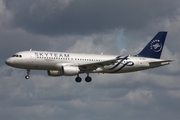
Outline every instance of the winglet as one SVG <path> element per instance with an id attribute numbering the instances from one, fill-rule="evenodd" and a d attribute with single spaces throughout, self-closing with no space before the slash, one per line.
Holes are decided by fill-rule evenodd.
<path id="1" fill-rule="evenodd" d="M 167 32 L 165 31 L 160 31 L 162 32 L 158 32 L 155 36 L 146 46 L 137 56 L 147 57 L 151 58 L 155 58 L 160 59 L 163 48 L 167 34 Z"/>

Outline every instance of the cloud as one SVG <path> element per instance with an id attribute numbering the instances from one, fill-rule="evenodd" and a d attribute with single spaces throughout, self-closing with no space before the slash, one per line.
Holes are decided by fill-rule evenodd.
<path id="1" fill-rule="evenodd" d="M 5 8 L 3 1 L 0 1 L 0 13 L 4 12 Z"/>
<path id="2" fill-rule="evenodd" d="M 29 1 L 25 0 L 6 0 L 6 8 L 14 14 L 14 18 L 11 24 L 15 27 L 22 28 L 27 31 L 36 34 L 56 35 L 61 34 L 89 34 L 103 32 L 110 30 L 113 30 L 119 28 L 123 28 L 128 30 L 141 29 L 159 18 L 164 19 L 162 18 L 168 17 L 172 18 L 176 11 L 178 6 L 179 1 L 176 0 L 172 1 L 163 1 L 163 5 L 161 0 L 155 1 L 141 0 L 135 1 L 119 1 L 115 0 L 110 2 L 109 0 L 98 1 L 96 0 L 54 0 L 50 1 L 46 0 L 33 0 Z M 166 5 L 168 5 L 168 9 L 166 9 Z"/>
<path id="3" fill-rule="evenodd" d="M 143 105 L 148 103 L 148 101 L 152 99 L 152 91 L 144 90 L 137 90 L 135 91 L 131 91 L 124 97 L 132 104 L 138 104 Z"/>
<path id="4" fill-rule="evenodd" d="M 116 42 L 115 37 L 116 32 L 112 33 L 106 34 L 96 34 L 88 36 L 84 36 L 78 39 L 76 39 L 76 41 L 67 51 L 69 52 L 88 53 L 95 54 L 93 53 L 100 54 L 113 54 L 113 52 L 117 52 L 117 54 L 119 54 L 116 48 L 117 48 L 117 45 L 113 42 Z"/>
<path id="5" fill-rule="evenodd" d="M 54 0 L 50 1 L 46 0 L 0 0 L 0 40 L 1 44 L 0 51 L 0 105 L 0 119 L 10 120 L 39 119 L 47 120 L 70 119 L 76 120 L 83 119 L 88 120 L 92 119 L 107 120 L 111 119 L 116 120 L 122 119 L 131 120 L 149 120 L 156 119 L 160 120 L 179 119 L 179 111 L 180 105 L 178 104 L 180 99 L 179 94 L 180 84 L 179 80 L 180 76 L 179 61 L 180 57 L 179 50 L 180 43 L 179 28 L 180 17 L 179 10 L 179 1 L 175 0 L 171 1 L 163 1 L 159 0 L 155 1 L 141 0 L 136 1 L 106 0 Z M 31 80 L 25 80 L 26 70 L 12 68 L 5 65 L 4 61 L 16 52 L 31 49 L 36 50 L 78 52 L 81 53 L 111 54 L 120 55 L 131 54 L 129 55 L 137 54 L 152 38 L 159 30 L 167 30 L 168 34 L 162 56 L 163 59 L 173 59 L 174 61 L 170 65 L 150 70 L 132 73 L 111 75 L 113 74 L 90 74 L 93 80 L 90 84 L 84 81 L 86 74 L 79 75 L 84 79 L 80 84 L 75 83 L 75 76 L 69 77 L 49 77 L 46 71 L 37 71 L 31 70 Z M 118 37 L 123 33 L 122 41 L 118 41 Z M 118 46 L 125 47 L 124 50 L 119 50 Z"/>

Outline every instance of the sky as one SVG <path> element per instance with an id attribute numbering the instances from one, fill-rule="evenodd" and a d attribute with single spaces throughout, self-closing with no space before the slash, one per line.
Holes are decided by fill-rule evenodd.
<path id="1" fill-rule="evenodd" d="M 180 52 L 180 0 L 157 0 L 155 1 L 145 0 L 56 0 L 0 0 L 0 68 L 0 120 L 57 120 L 61 119 L 66 120 L 150 120 L 179 120 L 180 116 Z M 75 76 L 69 77 L 49 77 L 46 71 L 41 71 L 31 70 L 30 76 L 30 80 L 25 80 L 26 70 L 9 67 L 3 62 L 10 56 L 17 52 L 31 49 L 35 50 L 73 52 L 84 53 L 107 54 L 120 55 L 134 55 L 140 52 L 142 49 L 158 31 L 168 31 L 168 34 L 162 55 L 162 59 L 170 59 L 175 60 L 170 65 L 148 70 L 130 73 L 112 75 L 110 74 L 89 74 L 93 79 L 91 83 L 87 83 L 83 80 L 80 84 L 75 82 Z M 86 74 L 79 75 L 84 79 Z"/>

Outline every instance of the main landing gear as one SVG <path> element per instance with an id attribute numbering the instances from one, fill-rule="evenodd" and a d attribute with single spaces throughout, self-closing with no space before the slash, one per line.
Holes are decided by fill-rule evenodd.
<path id="1" fill-rule="evenodd" d="M 27 76 L 26 74 L 25 79 L 29 79 L 30 78 L 29 73 L 30 75 L 30 70 L 27 70 Z"/>
<path id="2" fill-rule="evenodd" d="M 92 80 L 92 79 L 87 72 L 87 77 L 85 79 L 86 82 L 91 82 Z M 78 74 L 77 77 L 75 79 L 76 82 L 79 83 L 82 81 L 81 76 L 80 78 Z"/>
<path id="3" fill-rule="evenodd" d="M 82 81 L 81 76 L 80 78 L 78 74 L 77 77 L 75 79 L 76 82 L 78 83 Z"/>

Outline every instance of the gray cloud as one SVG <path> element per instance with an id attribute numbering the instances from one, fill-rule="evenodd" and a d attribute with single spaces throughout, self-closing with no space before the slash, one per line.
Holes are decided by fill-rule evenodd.
<path id="1" fill-rule="evenodd" d="M 92 1 L 86 0 L 55 0 L 51 1 L 43 0 L 30 0 L 32 1 L 24 0 L 6 0 L 6 8 L 12 12 L 13 12 L 14 16 L 12 23 L 12 26 L 22 28 L 32 33 L 37 34 L 53 35 L 64 34 L 89 34 L 93 33 L 104 32 L 108 30 L 113 30 L 117 28 L 122 28 L 130 30 L 133 29 L 141 29 L 146 26 L 150 23 L 159 19 L 162 19 L 166 17 L 173 18 L 173 16 L 176 12 L 179 5 L 179 1 L 175 0 L 171 1 L 160 1 L 162 0 L 154 1 L 143 0 L 133 1 L 123 1 L 115 0 L 111 1 L 107 0 L 90 0 Z"/>
<path id="2" fill-rule="evenodd" d="M 172 118 L 172 114 L 174 119 L 178 119 L 179 115 L 179 111 L 178 110 L 180 106 L 176 104 L 180 99 L 177 87 L 174 87 L 166 89 L 166 84 L 163 89 L 161 86 L 165 83 L 169 86 L 168 82 L 163 80 L 161 75 L 158 75 L 152 78 L 153 74 L 148 76 L 148 72 L 142 72 L 126 74 L 115 75 L 112 80 L 112 75 L 93 75 L 94 81 L 90 85 L 84 82 L 80 84 L 74 84 L 74 77 L 64 77 L 52 78 L 41 75 L 32 74 L 31 77 L 32 79 L 28 81 L 23 81 L 23 73 L 19 74 L 21 70 L 13 69 L 13 73 L 7 76 L 1 77 L 1 89 L 0 96 L 1 94 L 0 105 L 5 109 L 0 109 L 1 113 L 2 113 L 1 118 L 11 119 L 11 116 L 15 119 L 22 119 L 26 118 L 31 119 L 53 119 L 55 120 L 60 118 L 71 119 L 87 119 L 85 120 L 94 119 L 113 119 L 118 120 L 120 116 L 123 119 L 138 119 L 145 119 L 149 120 L 153 118 L 154 119 L 168 119 Z M 3 67 L 3 70 L 0 72 L 5 71 L 12 69 L 8 67 Z M 176 81 L 176 78 L 172 77 L 169 81 L 173 82 Z M 101 87 L 104 83 L 108 87 Z M 175 84 L 178 86 L 179 82 Z M 8 117 L 7 117 L 9 113 L 11 115 Z M 18 80 L 14 80 L 15 77 Z"/>
<path id="3" fill-rule="evenodd" d="M 156 119 L 160 120 L 179 119 L 180 82 L 179 81 L 180 70 L 179 37 L 180 26 L 179 1 L 175 0 L 171 1 L 156 1 L 140 0 L 136 1 L 102 0 L 50 0 L 5 0 L 5 4 L 0 0 L 0 40 L 1 44 L 0 51 L 0 111 L 0 119 L 7 120 L 33 120 L 31 119 L 56 120 L 62 119 L 77 120 L 81 119 L 90 120 L 94 119 L 103 120 L 119 120 L 119 118 L 129 120 L 149 120 Z M 23 79 L 27 71 L 20 69 L 10 68 L 3 63 L 10 56 L 16 52 L 32 48 L 37 50 L 65 51 L 72 52 L 89 53 L 120 54 L 137 54 L 159 30 L 167 30 L 168 34 L 163 53 L 162 58 L 175 60 L 172 64 L 160 68 L 138 72 L 125 74 L 111 75 L 103 74 L 105 75 L 90 74 L 93 80 L 89 85 L 84 81 L 80 84 L 76 84 L 73 77 L 57 77 L 55 78 L 47 76 L 46 71 L 31 71 L 31 79 L 27 81 Z M 124 50 L 118 49 L 122 41 Z M 84 79 L 87 75 L 83 74 L 80 76 Z"/>

